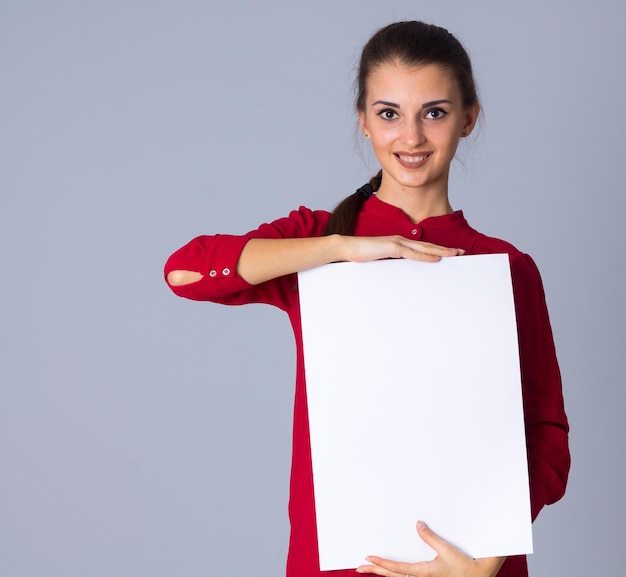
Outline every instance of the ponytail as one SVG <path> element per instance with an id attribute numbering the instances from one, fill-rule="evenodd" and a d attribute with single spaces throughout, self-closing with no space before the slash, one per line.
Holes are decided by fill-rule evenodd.
<path id="1" fill-rule="evenodd" d="M 332 213 L 324 231 L 324 235 L 339 234 L 353 236 L 355 229 L 358 215 L 365 201 L 375 192 L 380 188 L 382 177 L 382 170 L 380 170 L 369 182 L 339 203 Z"/>

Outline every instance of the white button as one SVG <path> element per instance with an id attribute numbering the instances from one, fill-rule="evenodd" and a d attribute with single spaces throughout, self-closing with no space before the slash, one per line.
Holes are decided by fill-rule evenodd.
<path id="1" fill-rule="evenodd" d="M 412 235 L 416 235 L 418 231 L 416 230 L 418 229 L 413 229 L 411 232 Z"/>
<path id="2" fill-rule="evenodd" d="M 228 276 L 230 274 L 230 270 L 229 268 L 225 268 L 222 270 L 222 274 L 225 276 Z"/>
<path id="3" fill-rule="evenodd" d="M 212 270 L 209 272 L 209 276 L 211 277 L 215 277 L 217 274 L 218 273 L 214 270 Z"/>

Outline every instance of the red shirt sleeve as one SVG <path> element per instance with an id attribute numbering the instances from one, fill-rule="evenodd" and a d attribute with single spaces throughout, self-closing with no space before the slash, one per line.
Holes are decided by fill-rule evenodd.
<path id="1" fill-rule="evenodd" d="M 242 251 L 249 240 L 255 238 L 299 238 L 321 236 L 328 218 L 328 213 L 324 211 L 312 211 L 302 206 L 296 211 L 292 211 L 289 216 L 261 226 L 257 229 L 240 236 L 218 234 L 210 236 L 205 235 L 195 238 L 172 254 L 165 264 L 164 272 L 166 283 L 168 273 L 175 270 L 185 270 L 198 272 L 204 276 L 197 282 L 182 286 L 173 286 L 168 283 L 172 291 L 179 296 L 190 299 L 216 302 L 222 304 L 237 305 L 251 303 L 261 303 L 272 304 L 286 311 L 294 297 L 297 280 L 295 273 L 252 286 L 237 273 L 237 264 Z"/>
<path id="2" fill-rule="evenodd" d="M 543 506 L 558 501 L 564 494 L 570 466 L 570 455 L 568 445 L 568 423 L 564 408 L 561 380 L 542 283 L 538 269 L 529 255 L 520 254 L 511 258 L 511 265 L 518 329 L 520 357 L 529 468 L 532 516 L 534 520 Z"/>

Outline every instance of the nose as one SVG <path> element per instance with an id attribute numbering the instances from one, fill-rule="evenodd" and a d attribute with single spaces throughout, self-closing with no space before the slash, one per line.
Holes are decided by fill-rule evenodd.
<path id="1" fill-rule="evenodd" d="M 415 120 L 409 121 L 408 120 L 404 128 L 403 139 L 403 143 L 409 146 L 418 146 L 424 143 L 426 139 L 422 125 L 419 118 Z"/>

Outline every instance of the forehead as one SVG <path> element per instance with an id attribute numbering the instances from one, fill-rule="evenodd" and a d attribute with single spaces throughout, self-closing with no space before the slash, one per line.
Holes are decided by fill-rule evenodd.
<path id="1" fill-rule="evenodd" d="M 433 64 L 418 66 L 408 66 L 399 62 L 388 62 L 380 65 L 373 69 L 368 78 L 367 85 L 367 101 L 371 102 L 380 99 L 390 100 L 394 98 L 403 101 L 427 101 L 441 99 L 447 99 L 457 102 L 460 98 L 460 93 L 455 78 L 450 71 L 440 66 Z"/>

